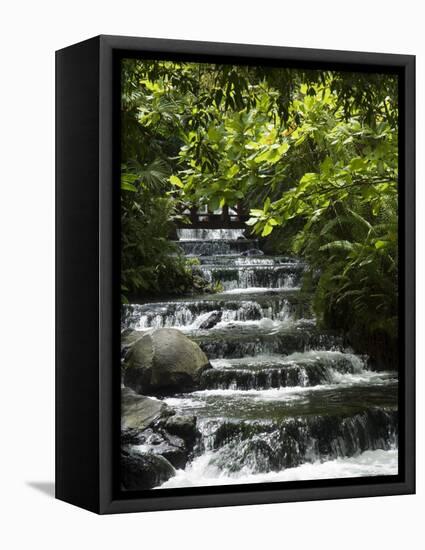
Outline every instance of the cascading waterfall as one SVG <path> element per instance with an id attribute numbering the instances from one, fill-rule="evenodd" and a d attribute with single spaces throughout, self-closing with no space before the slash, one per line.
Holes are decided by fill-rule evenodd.
<path id="1" fill-rule="evenodd" d="M 179 241 L 189 241 L 200 240 L 204 241 L 219 240 L 225 239 L 230 240 L 244 239 L 243 232 L 245 231 L 242 229 L 200 229 L 182 228 L 177 230 Z"/>
<path id="2" fill-rule="evenodd" d="M 138 330 L 152 328 L 172 327 L 182 329 L 192 325 L 200 318 L 219 310 L 222 314 L 222 321 L 257 321 L 265 319 L 284 321 L 291 318 L 295 311 L 297 304 L 288 299 L 278 297 L 274 300 L 213 300 L 205 299 L 201 300 L 172 302 L 137 305 L 124 305 L 123 328 L 129 328 Z"/>
<path id="3" fill-rule="evenodd" d="M 122 328 L 141 330 L 164 327 L 176 327 L 197 342 L 207 355 L 213 367 L 202 374 L 199 391 L 164 399 L 180 414 L 195 415 L 201 436 L 195 448 L 193 460 L 160 487 L 174 487 L 381 475 L 397 475 L 397 374 L 393 372 L 375 372 L 369 369 L 367 358 L 355 355 L 345 345 L 339 334 L 321 330 L 316 325 L 309 298 L 299 291 L 305 264 L 293 258 L 263 255 L 257 241 L 244 238 L 242 229 L 179 229 L 179 245 L 186 255 L 198 257 L 202 275 L 212 283 L 221 283 L 223 289 L 220 293 L 177 300 L 123 306 Z"/>
<path id="4" fill-rule="evenodd" d="M 280 264 L 272 265 L 264 264 L 257 260 L 255 263 L 244 263 L 236 266 L 210 265 L 202 266 L 201 270 L 205 278 L 212 283 L 220 282 L 225 290 L 260 288 L 266 288 L 270 289 L 275 288 L 290 289 L 299 285 L 302 272 L 301 266 L 294 264 Z"/>

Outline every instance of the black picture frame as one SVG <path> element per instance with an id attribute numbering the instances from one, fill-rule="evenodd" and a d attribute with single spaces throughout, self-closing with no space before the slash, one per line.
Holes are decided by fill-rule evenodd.
<path id="1" fill-rule="evenodd" d="M 99 36 L 56 52 L 56 498 L 100 514 L 265 503 L 407 494 L 415 493 L 415 138 L 415 56 L 405 55 L 338 51 L 111 36 Z M 400 447 L 398 476 L 363 478 L 167 490 L 123 495 L 116 482 L 119 423 L 119 310 L 119 185 L 114 185 L 119 177 L 117 154 L 119 147 L 119 84 L 118 63 L 121 58 L 134 56 L 216 61 L 351 70 L 369 72 L 395 72 L 399 75 L 400 139 L 399 143 L 400 219 L 400 363 L 405 368 L 400 372 L 399 395 Z"/>

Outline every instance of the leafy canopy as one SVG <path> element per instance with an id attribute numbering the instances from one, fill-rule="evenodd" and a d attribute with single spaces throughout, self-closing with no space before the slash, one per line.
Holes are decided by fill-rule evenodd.
<path id="1" fill-rule="evenodd" d="M 380 333 L 393 340 L 397 331 L 397 303 L 398 117 L 397 78 L 389 74 L 373 74 L 158 61 L 125 60 L 123 64 L 122 115 L 122 144 L 123 270 L 124 290 L 137 288 L 153 289 L 161 287 L 163 274 L 172 273 L 169 284 L 177 292 L 187 291 L 191 283 L 184 266 L 168 237 L 184 206 L 205 205 L 212 211 L 224 206 L 242 205 L 251 214 L 246 228 L 260 238 L 267 238 L 277 251 L 290 249 L 305 258 L 310 266 L 317 315 L 324 324 L 368 336 Z"/>

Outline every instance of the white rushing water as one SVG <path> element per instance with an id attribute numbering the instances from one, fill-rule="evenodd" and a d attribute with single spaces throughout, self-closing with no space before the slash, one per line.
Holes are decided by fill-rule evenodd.
<path id="1" fill-rule="evenodd" d="M 225 329 L 230 329 L 238 327 L 243 328 L 254 327 L 261 329 L 273 331 L 286 326 L 293 326 L 293 323 L 288 314 L 286 318 L 282 312 L 282 320 L 274 320 L 264 317 L 258 320 L 254 320 L 244 321 L 238 320 L 236 316 L 230 315 L 225 319 L 219 322 L 208 330 L 213 333 L 215 331 Z M 195 319 L 191 324 L 179 327 L 180 330 L 185 333 L 189 333 L 200 329 L 202 323 L 209 318 L 210 314 L 204 314 Z"/>
<path id="2" fill-rule="evenodd" d="M 244 234 L 244 229 L 198 229 L 182 228 L 177 230 L 177 233 L 180 241 L 191 241 L 198 240 L 202 241 L 209 240 L 207 241 L 216 240 L 224 240 L 222 239 L 231 240 L 244 239 L 243 232 Z"/>
<path id="3" fill-rule="evenodd" d="M 335 378 L 334 383 L 326 384 L 322 383 L 315 386 L 293 386 L 265 389 L 266 390 L 250 389 L 245 390 L 237 389 L 210 389 L 193 392 L 194 398 L 201 397 L 217 396 L 230 398 L 235 397 L 243 397 L 260 401 L 286 401 L 302 399 L 305 394 L 316 392 L 321 392 L 357 386 L 364 386 L 371 385 L 376 386 L 392 384 L 397 381 L 395 373 L 389 372 L 375 373 L 366 371 L 362 374 L 342 374 L 334 370 L 332 374 Z M 165 400 L 169 404 L 171 404 L 169 400 Z M 174 400 L 174 405 L 178 404 Z"/>
<path id="4" fill-rule="evenodd" d="M 255 473 L 246 468 L 232 474 L 223 471 L 214 465 L 215 452 L 208 452 L 195 459 L 185 470 L 177 470 L 177 474 L 159 487 L 168 488 L 258 483 L 344 478 L 385 475 L 398 475 L 398 449 L 383 450 L 379 449 L 371 451 L 366 451 L 357 456 L 346 458 L 340 458 L 323 462 L 306 463 L 293 468 L 288 468 L 279 472 Z"/>
<path id="5" fill-rule="evenodd" d="M 253 294 L 270 293 L 288 290 L 295 291 L 301 289 L 298 287 L 293 285 L 292 279 L 288 278 L 286 285 L 279 287 L 272 287 L 274 288 L 266 287 L 258 287 L 238 288 L 234 288 L 228 289 L 223 291 L 222 294 L 226 294 L 230 295 L 235 294 Z"/>
<path id="6" fill-rule="evenodd" d="M 354 371 L 358 373 L 363 371 L 367 371 L 365 360 L 353 353 L 330 350 L 318 350 L 312 349 L 301 352 L 295 352 L 289 355 L 271 354 L 258 354 L 254 356 L 246 358 L 235 358 L 229 359 L 223 358 L 211 360 L 212 366 L 218 368 L 238 366 L 242 364 L 251 367 L 260 366 L 265 363 L 278 365 L 289 364 L 295 364 L 299 362 L 309 362 L 313 363 L 319 360 L 331 361 L 336 361 L 343 358 L 351 363 Z"/>

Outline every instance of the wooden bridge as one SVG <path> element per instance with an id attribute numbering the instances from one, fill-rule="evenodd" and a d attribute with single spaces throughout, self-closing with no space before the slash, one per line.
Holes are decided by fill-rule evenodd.
<path id="1" fill-rule="evenodd" d="M 238 204 L 235 208 L 225 206 L 213 212 L 206 207 L 183 207 L 180 213 L 186 217 L 187 221 L 183 220 L 177 223 L 177 227 L 183 228 L 228 229 L 246 228 L 245 223 L 249 217 L 244 210 L 242 205 Z"/>

